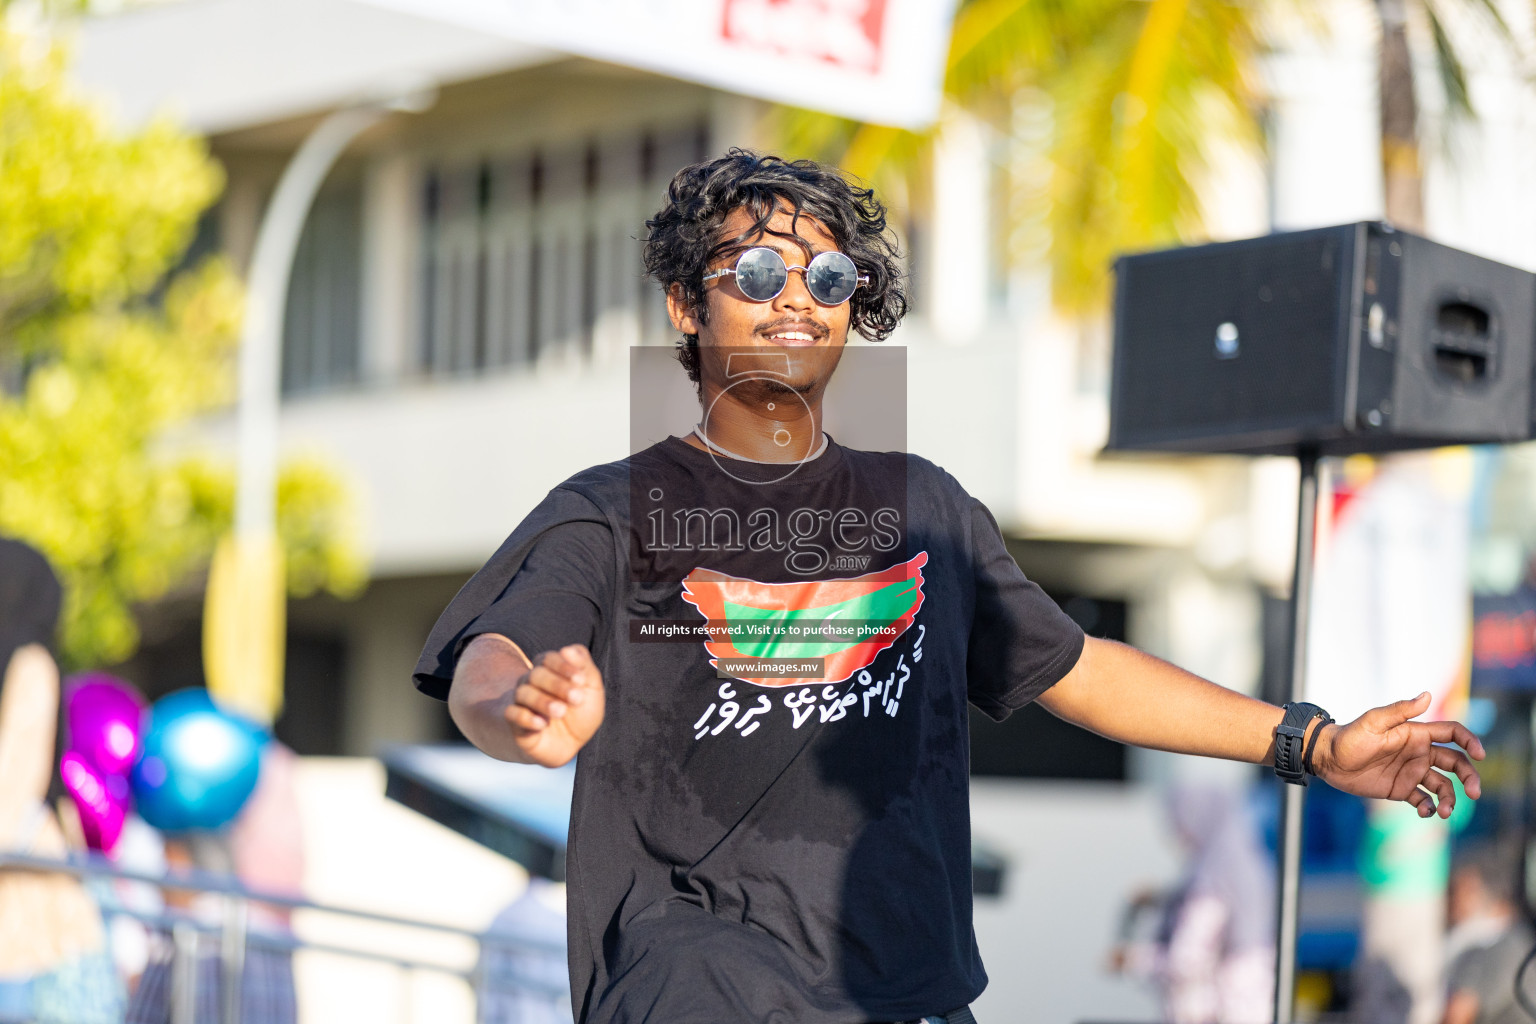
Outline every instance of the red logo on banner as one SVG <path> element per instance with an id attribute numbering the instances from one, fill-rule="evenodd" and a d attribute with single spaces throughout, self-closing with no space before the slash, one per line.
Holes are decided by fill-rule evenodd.
<path id="1" fill-rule="evenodd" d="M 786 56 L 801 56 L 860 71 L 875 72 L 880 65 L 883 27 L 887 0 L 725 0 L 723 37 L 744 46 Z"/>

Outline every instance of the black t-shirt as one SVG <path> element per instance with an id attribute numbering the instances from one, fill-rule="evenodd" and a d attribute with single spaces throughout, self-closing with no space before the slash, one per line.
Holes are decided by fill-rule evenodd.
<path id="1" fill-rule="evenodd" d="M 941 469 L 917 457 L 830 447 L 821 457 L 794 468 L 723 460 L 673 437 L 626 460 L 584 471 L 553 490 L 444 612 L 417 666 L 417 686 L 445 698 L 457 653 L 471 636 L 490 631 L 509 636 L 531 656 L 576 641 L 590 646 L 608 691 L 605 722 L 579 755 L 567 857 L 571 972 L 576 1019 L 583 1024 L 890 1021 L 940 1013 L 973 1001 L 987 982 L 972 933 L 966 701 L 998 719 L 1027 704 L 1069 671 L 1082 651 L 1082 631 L 1018 570 L 989 512 Z"/>

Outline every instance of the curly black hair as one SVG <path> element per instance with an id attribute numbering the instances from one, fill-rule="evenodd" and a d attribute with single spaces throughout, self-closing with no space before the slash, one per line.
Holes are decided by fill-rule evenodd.
<path id="1" fill-rule="evenodd" d="M 870 341 L 885 341 L 907 311 L 898 246 L 887 227 L 886 209 L 870 189 L 856 187 L 837 169 L 808 160 L 791 161 L 734 147 L 723 157 L 683 167 L 670 182 L 666 206 L 645 223 L 648 230 L 643 257 L 647 273 L 665 289 L 680 284 L 684 300 L 702 321 L 706 315 L 702 278 L 710 264 L 722 254 L 758 238 L 779 208 L 816 219 L 869 282 L 856 290 L 850 302 L 851 327 Z M 689 333 L 678 342 L 678 358 L 695 384 L 699 382 L 698 337 Z M 739 237 L 722 238 L 719 231 L 727 215 L 739 208 L 748 209 L 755 223 Z"/>

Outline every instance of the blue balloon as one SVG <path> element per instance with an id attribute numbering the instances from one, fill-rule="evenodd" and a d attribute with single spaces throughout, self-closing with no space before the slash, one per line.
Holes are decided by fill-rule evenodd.
<path id="1" fill-rule="evenodd" d="M 151 706 L 142 755 L 131 772 L 130 781 L 138 813 L 153 827 L 169 833 L 217 829 L 234 819 L 253 792 L 258 781 L 261 751 L 268 735 L 255 724 L 218 708 L 204 689 L 188 689 L 169 694 Z"/>

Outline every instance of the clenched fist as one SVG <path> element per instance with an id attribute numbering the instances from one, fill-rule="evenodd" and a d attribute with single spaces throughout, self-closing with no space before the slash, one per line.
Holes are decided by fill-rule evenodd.
<path id="1" fill-rule="evenodd" d="M 512 700 L 505 710 L 506 721 L 511 725 L 515 741 L 529 762 L 553 767 L 567 763 L 592 736 L 602 723 L 605 709 L 605 695 L 601 673 L 585 646 L 571 645 L 558 650 L 539 654 L 513 691 Z"/>
<path id="2" fill-rule="evenodd" d="M 465 736 L 485 753 L 503 760 L 557 767 L 571 760 L 600 727 L 605 713 L 605 693 L 601 674 L 585 646 L 573 645 L 540 654 L 530 660 L 514 642 L 500 634 L 482 634 L 469 643 L 458 661 L 449 695 L 450 714 Z"/>

